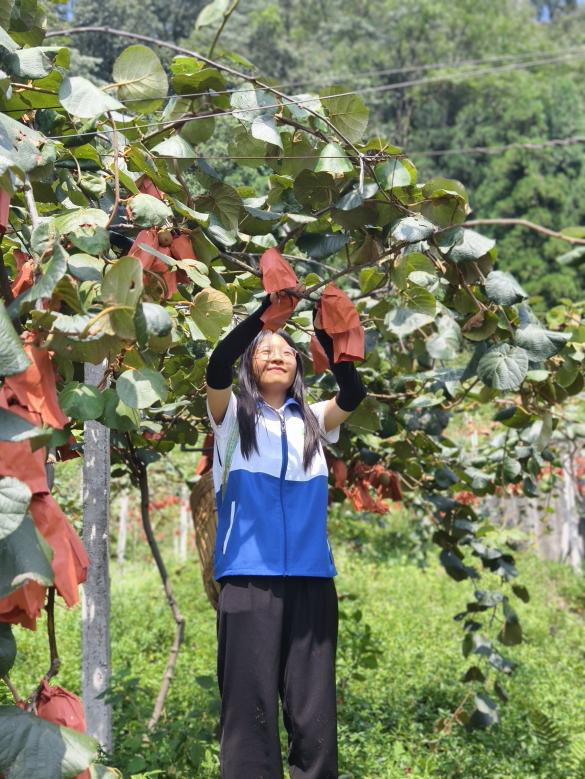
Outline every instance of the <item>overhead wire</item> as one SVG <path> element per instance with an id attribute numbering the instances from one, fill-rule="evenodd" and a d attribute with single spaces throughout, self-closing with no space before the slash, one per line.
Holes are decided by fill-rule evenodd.
<path id="1" fill-rule="evenodd" d="M 330 84 L 335 82 L 349 84 L 364 78 L 370 78 L 411 72 L 419 70 L 442 69 L 459 70 L 473 66 L 519 57 L 514 64 L 520 66 L 532 64 L 531 59 L 535 57 L 537 53 L 528 53 L 515 55 L 496 55 L 492 57 L 456 62 L 449 62 L 422 64 L 415 64 L 396 68 L 382 69 L 359 72 L 348 76 L 328 74 L 328 80 Z M 136 102 L 147 102 L 159 100 L 186 99 L 194 99 L 200 97 L 250 93 L 261 91 L 257 88 L 243 89 L 239 86 L 223 90 L 211 90 L 180 94 L 152 96 L 147 98 L 143 97 L 116 99 L 124 105 Z M 546 61 L 542 61 L 542 52 L 538 52 L 539 57 L 534 64 L 546 64 L 560 62 L 585 54 L 585 47 L 573 47 L 560 52 L 548 52 Z M 267 87 L 281 89 L 287 87 L 304 86 L 314 84 L 322 84 L 324 80 L 322 76 L 316 78 L 293 82 L 285 82 L 281 84 L 267 84 Z M 33 107 L 28 110 L 58 109 L 62 108 L 61 102 L 53 105 Z M 26 107 L 5 110 L 4 113 L 20 113 L 27 111 Z M 104 90 L 115 85 L 107 85 Z M 407 82 L 394 82 L 399 85 Z"/>
<path id="2" fill-rule="evenodd" d="M 578 55 L 568 54 L 554 59 L 548 58 L 526 63 L 513 63 L 497 67 L 469 71 L 462 74 L 447 74 L 424 79 L 417 79 L 389 84 L 366 87 L 359 90 L 342 91 L 335 94 L 286 100 L 269 104 L 206 113 L 190 117 L 186 116 L 171 120 L 130 126 L 126 128 L 119 126 L 125 123 L 118 118 L 118 131 L 147 129 L 155 127 L 160 129 L 161 134 L 167 127 L 171 127 L 182 121 L 189 122 L 213 118 L 218 118 L 256 112 L 265 112 L 269 109 L 276 109 L 290 105 L 294 105 L 302 109 L 314 101 L 322 102 L 342 97 L 357 96 L 368 93 L 393 91 L 410 87 L 450 81 L 454 79 L 463 80 L 493 75 L 514 70 L 553 64 L 562 64 L 568 59 Z M 58 140 L 76 137 L 75 133 L 46 136 L 48 140 Z M 99 135 L 109 131 L 100 130 L 77 134 L 81 136 L 88 137 Z M 211 92 L 205 95 L 213 97 L 215 93 Z M 585 51 L 581 51 L 581 56 L 585 55 Z M 175 97 L 188 97 L 179 95 Z M 336 116 L 344 114 L 339 112 Z"/>
<path id="3" fill-rule="evenodd" d="M 445 66 L 455 69 L 455 73 L 447 73 L 429 77 L 363 87 L 358 90 L 350 90 L 332 95 L 314 96 L 299 96 L 295 99 L 258 106 L 245 107 L 195 116 L 192 120 L 229 116 L 242 112 L 261 111 L 288 105 L 296 105 L 302 108 L 313 100 L 318 101 L 329 100 L 340 97 L 378 92 L 386 92 L 448 81 L 482 77 L 510 71 L 550 65 L 563 64 L 572 59 L 585 56 L 585 49 L 581 47 L 556 55 L 551 55 L 531 60 L 522 60 L 498 66 L 466 70 L 467 65 L 453 66 Z M 155 97 L 128 98 L 117 101 L 124 105 L 131 102 L 148 102 L 157 100 L 192 99 L 199 97 L 214 97 L 219 95 L 262 91 L 262 89 L 231 89 L 229 90 L 213 90 Z M 27 110 L 62 109 L 62 104 L 58 104 L 47 106 L 31 107 Z M 145 129 L 151 127 L 158 127 L 161 122 L 135 125 L 133 129 Z M 16 109 L 9 109 L 3 113 L 25 113 L 27 107 Z M 53 141 L 73 135 L 49 136 Z M 395 69 L 407 73 L 407 69 Z M 347 83 L 351 83 L 351 79 L 345 79 Z M 170 125 L 177 120 L 169 120 Z M 409 68 L 416 69 L 417 65 Z"/>

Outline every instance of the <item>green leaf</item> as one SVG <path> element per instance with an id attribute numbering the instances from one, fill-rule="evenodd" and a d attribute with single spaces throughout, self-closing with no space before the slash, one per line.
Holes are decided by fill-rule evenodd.
<path id="1" fill-rule="evenodd" d="M 436 311 L 436 299 L 429 291 L 421 287 L 415 286 L 410 286 L 403 294 L 406 301 L 408 309 L 427 316 L 434 318 Z"/>
<path id="2" fill-rule="evenodd" d="M 67 265 L 68 255 L 59 243 L 54 243 L 52 257 L 44 267 L 43 274 L 34 286 L 18 297 L 14 302 L 20 305 L 25 302 L 31 302 L 43 298 L 50 298 L 57 283 L 63 277 L 67 270 Z"/>
<path id="3" fill-rule="evenodd" d="M 444 548 L 441 552 L 439 557 L 440 561 L 448 575 L 456 581 L 461 581 L 470 578 L 478 578 L 478 572 L 472 567 L 466 566 L 458 556 L 452 551 Z"/>
<path id="4" fill-rule="evenodd" d="M 437 244 L 445 256 L 452 261 L 456 263 L 471 261 L 477 261 L 490 252 L 495 247 L 495 241 L 484 236 L 473 230 L 456 226 L 443 231 L 437 235 L 436 240 Z"/>
<path id="5" fill-rule="evenodd" d="M 576 266 L 578 267 L 585 262 L 585 246 L 578 246 L 560 255 L 556 259 L 557 263 L 562 266 Z"/>
<path id="6" fill-rule="evenodd" d="M 481 380 L 490 388 L 506 391 L 514 391 L 518 390 L 528 371 L 528 355 L 524 349 L 505 343 L 491 347 L 488 351 L 480 360 L 477 367 L 477 373 Z"/>
<path id="7" fill-rule="evenodd" d="M 137 225 L 145 228 L 154 226 L 161 227 L 171 220 L 173 216 L 171 208 L 162 201 L 155 197 L 148 194 L 141 193 L 133 197 L 128 202 L 128 207 L 131 213 L 133 222 Z"/>
<path id="8" fill-rule="evenodd" d="M 16 644 L 12 631 L 12 625 L 0 622 L 0 677 L 7 675 L 13 666 L 16 658 L 17 651 Z"/>
<path id="9" fill-rule="evenodd" d="M 12 324 L 3 302 L 0 300 L 0 376 L 8 376 L 20 373 L 26 369 L 30 364 L 30 360 L 25 352 L 21 341 Z"/>
<path id="10" fill-rule="evenodd" d="M 74 419 L 84 421 L 97 419 L 103 413 L 104 403 L 103 393 L 99 391 L 96 387 L 74 381 L 66 384 L 59 394 L 59 403 L 63 411 L 69 416 Z"/>
<path id="11" fill-rule="evenodd" d="M 478 729 L 485 729 L 499 723 L 499 715 L 496 703 L 485 693 L 478 693 L 475 697 L 475 709 L 472 713 L 465 727 L 469 730 Z"/>
<path id="12" fill-rule="evenodd" d="M 208 90 L 221 91 L 225 89 L 225 81 L 222 75 L 216 68 L 206 67 L 198 60 L 193 57 L 185 56 L 176 56 L 170 66 L 172 77 L 172 86 L 178 94 L 204 93 Z"/>
<path id="13" fill-rule="evenodd" d="M 256 89 L 249 83 L 244 83 L 240 88 L 232 93 L 230 100 L 231 109 L 234 109 L 234 117 L 239 120 L 244 122 L 251 123 L 261 114 L 266 117 L 274 116 L 278 110 L 278 106 L 274 97 L 265 91 L 260 89 Z"/>
<path id="14" fill-rule="evenodd" d="M 486 278 L 484 286 L 486 295 L 490 301 L 503 306 L 509 306 L 520 302 L 528 297 L 527 293 L 523 289 L 512 275 L 503 271 L 491 271 Z"/>
<path id="15" fill-rule="evenodd" d="M 116 99 L 101 90 L 83 77 L 64 77 L 59 90 L 59 99 L 64 109 L 74 116 L 87 119 L 97 117 L 109 111 L 118 111 L 125 108 L 123 104 Z"/>
<path id="16" fill-rule="evenodd" d="M 101 282 L 105 261 L 88 254 L 82 253 L 73 255 L 68 258 L 68 270 L 73 276 L 81 281 L 96 281 Z"/>
<path id="17" fill-rule="evenodd" d="M 363 434 L 366 431 L 371 433 L 375 433 L 379 430 L 381 422 L 381 405 L 375 398 L 366 398 L 350 416 L 345 424 L 351 429 L 359 434 Z"/>
<path id="18" fill-rule="evenodd" d="M 504 610 L 505 614 L 505 622 L 498 634 L 498 640 L 506 646 L 513 646 L 522 643 L 522 630 L 516 612 L 505 602 Z"/>
<path id="19" fill-rule="evenodd" d="M 202 8 L 196 20 L 195 29 L 199 29 L 203 27 L 215 25 L 221 23 L 226 12 L 229 8 L 232 0 L 214 0 Z"/>
<path id="20" fill-rule="evenodd" d="M 0 598 L 5 597 L 22 586 L 28 581 L 35 581 L 44 586 L 49 586 L 53 584 L 53 572 L 51 564 L 51 549 L 43 538 L 38 532 L 30 516 L 26 515 L 15 530 L 10 534 L 0 540 Z"/>
<path id="21" fill-rule="evenodd" d="M 51 60 L 47 55 L 45 51 L 46 47 L 32 47 L 14 52 L 4 59 L 4 63 L 9 73 L 14 76 L 21 79 L 41 79 L 48 75 L 51 69 Z"/>
<path id="22" fill-rule="evenodd" d="M 328 87 L 320 90 L 321 102 L 327 116 L 334 126 L 338 130 L 352 143 L 360 141 L 366 129 L 368 122 L 369 111 L 362 99 L 354 94 L 347 95 L 339 94 L 348 91 L 340 87 Z"/>
<path id="23" fill-rule="evenodd" d="M 283 147 L 282 141 L 274 118 L 269 115 L 263 114 L 255 117 L 251 125 L 250 132 L 254 139 L 275 145 L 282 149 Z"/>
<path id="24" fill-rule="evenodd" d="M 32 495 L 30 490 L 26 484 L 13 477 L 0 478 L 0 540 L 5 538 L 12 533 L 19 527 L 27 512 Z"/>
<path id="25" fill-rule="evenodd" d="M 409 308 L 397 307 L 387 313 L 384 320 L 384 324 L 387 329 L 396 336 L 401 338 L 412 333 L 433 321 L 434 316 L 428 314 L 415 311 Z"/>
<path id="26" fill-rule="evenodd" d="M 180 135 L 192 145 L 201 144 L 210 139 L 213 135 L 215 128 L 215 120 L 212 116 L 208 118 L 200 118 L 196 120 L 186 122 L 181 128 Z"/>
<path id="27" fill-rule="evenodd" d="M 109 232 L 104 228 L 99 226 L 82 226 L 69 233 L 68 238 L 73 245 L 82 252 L 92 255 L 100 255 L 107 254 L 110 247 Z"/>
<path id="28" fill-rule="evenodd" d="M 0 706 L 0 770 L 10 779 L 71 779 L 89 767 L 96 758 L 98 751 L 98 744 L 96 740 L 85 734 L 66 727 L 60 726 L 13 706 Z"/>
<path id="29" fill-rule="evenodd" d="M 147 408 L 159 401 L 164 402 L 168 394 L 168 387 L 165 378 L 158 372 L 145 368 L 133 370 L 127 370 L 118 377 L 116 384 L 116 390 L 121 400 L 131 408 L 138 409 Z"/>
<path id="30" fill-rule="evenodd" d="M 197 207 L 206 212 L 214 214 L 224 227 L 228 229 L 235 230 L 238 228 L 239 218 L 242 202 L 240 196 L 235 189 L 225 184 L 219 183 L 215 183 L 209 189 L 208 194 L 197 200 Z"/>
<path id="31" fill-rule="evenodd" d="M 328 172 L 315 172 L 305 169 L 296 178 L 294 184 L 294 193 L 295 197 L 301 205 L 317 210 L 332 204 L 334 199 L 335 185 L 333 177 Z"/>
<path id="32" fill-rule="evenodd" d="M 336 233 L 306 233 L 298 240 L 297 245 L 300 250 L 305 252 L 310 257 L 314 259 L 322 259 L 332 255 L 339 251 L 349 243 L 349 236 L 343 233 L 340 232 Z"/>
<path id="33" fill-rule="evenodd" d="M 371 268 L 365 268 L 361 270 L 359 279 L 360 289 L 362 293 L 366 294 L 377 288 L 381 284 L 385 277 L 385 275 L 373 267 Z"/>
<path id="34" fill-rule="evenodd" d="M 315 168 L 315 172 L 327 172 L 334 176 L 343 176 L 344 174 L 353 172 L 353 166 L 351 162 L 340 145 L 336 143 L 329 143 L 324 146 L 320 153 L 319 159 Z"/>
<path id="35" fill-rule="evenodd" d="M 404 218 L 395 223 L 392 228 L 391 235 L 394 240 L 398 242 L 413 243 L 425 240 L 433 234 L 435 226 L 423 216 L 413 216 Z"/>
<path id="36" fill-rule="evenodd" d="M 523 348 L 528 354 L 530 360 L 537 362 L 543 361 L 557 354 L 570 339 L 570 333 L 547 330 L 537 324 L 529 324 L 516 330 L 514 338 L 516 345 Z"/>
<path id="37" fill-rule="evenodd" d="M 160 305 L 148 302 L 143 302 L 140 307 L 144 318 L 146 333 L 149 336 L 163 337 L 169 335 L 172 330 L 172 321 L 166 309 Z"/>
<path id="38" fill-rule="evenodd" d="M 515 595 L 521 600 L 525 603 L 528 603 L 530 599 L 529 593 L 526 587 L 518 584 L 512 585 L 512 589 Z"/>
<path id="39" fill-rule="evenodd" d="M 218 340 L 224 328 L 230 324 L 233 314 L 233 308 L 230 299 L 223 293 L 212 288 L 203 290 L 195 295 L 191 309 L 191 316 L 196 325 L 207 340 L 214 343 Z"/>
<path id="40" fill-rule="evenodd" d="M 8 53 L 16 52 L 19 48 L 19 46 L 16 42 L 2 27 L 9 28 L 10 22 L 10 10 L 2 20 L 0 30 L 0 51 L 4 57 Z M 4 14 L 6 8 L 1 8 L 0 13 Z"/>
<path id="41" fill-rule="evenodd" d="M 143 288 L 143 274 L 141 262 L 136 257 L 122 257 L 114 264 L 108 267 L 102 285 L 102 296 L 104 303 L 111 305 L 122 305 L 134 308 L 141 296 Z"/>
<path id="42" fill-rule="evenodd" d="M 92 208 L 82 208 L 78 209 L 67 210 L 53 220 L 53 226 L 58 234 L 67 236 L 83 227 L 100 227 L 105 228 L 108 221 L 108 216 L 106 212 L 100 209 Z M 47 225 L 45 229 L 48 233 L 48 238 L 50 241 L 51 225 Z M 38 254 L 43 248 L 42 242 L 37 251 Z"/>
<path id="43" fill-rule="evenodd" d="M 139 44 L 127 47 L 116 59 L 113 66 L 113 79 L 118 86 L 118 98 L 131 101 L 128 107 L 131 111 L 153 111 L 168 94 L 168 80 L 164 69 L 155 53 L 148 47 Z"/>
<path id="44" fill-rule="evenodd" d="M 422 273 L 428 276 L 436 277 L 436 269 L 429 257 L 419 252 L 410 252 L 401 256 L 394 264 L 392 271 L 392 279 L 395 285 L 400 289 L 404 289 L 408 286 L 408 282 L 414 280 L 410 277 L 414 274 Z"/>
<path id="45" fill-rule="evenodd" d="M 197 158 L 197 154 L 190 143 L 181 135 L 174 134 L 169 138 L 164 140 L 150 150 L 162 157 L 168 157 L 181 160 L 188 160 L 190 165 L 193 159 Z"/>
<path id="46" fill-rule="evenodd" d="M 117 393 L 114 389 L 108 388 L 103 392 L 104 404 L 104 409 L 100 421 L 109 428 L 123 432 L 129 432 L 137 429 L 140 425 L 141 419 L 139 410 L 129 406 L 120 399 Z"/>
<path id="47" fill-rule="evenodd" d="M 0 408 L 0 441 L 5 441 L 18 442 L 30 439 L 44 435 L 46 431 L 41 428 L 37 427 L 26 419 L 5 409 Z"/>
<path id="48" fill-rule="evenodd" d="M 483 310 L 474 314 L 467 319 L 462 328 L 462 332 L 465 337 L 470 340 L 476 342 L 484 341 L 493 335 L 497 329 L 499 320 L 495 312 Z"/>
<path id="49" fill-rule="evenodd" d="M 394 188 L 410 186 L 416 184 L 416 169 L 409 160 L 396 159 L 386 161 L 377 165 L 375 169 L 376 177 L 383 189 L 390 190 Z"/>

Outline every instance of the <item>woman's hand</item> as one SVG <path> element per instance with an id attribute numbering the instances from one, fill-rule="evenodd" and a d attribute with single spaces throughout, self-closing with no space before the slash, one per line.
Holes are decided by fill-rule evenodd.
<path id="1" fill-rule="evenodd" d="M 284 296 L 286 295 L 299 298 L 301 293 L 305 292 L 305 286 L 302 282 L 298 282 L 294 287 L 288 288 L 277 292 L 271 293 L 270 298 L 270 303 L 275 303 Z"/>

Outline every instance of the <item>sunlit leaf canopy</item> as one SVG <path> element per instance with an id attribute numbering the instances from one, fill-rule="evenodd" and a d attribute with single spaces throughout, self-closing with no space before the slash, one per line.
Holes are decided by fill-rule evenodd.
<path id="1" fill-rule="evenodd" d="M 59 402 L 71 420 L 65 431 L 35 428 L 4 409 L 3 441 L 31 440 L 34 446 L 61 446 L 71 432 L 79 441 L 84 420 L 98 420 L 110 429 L 114 458 L 124 468 L 130 448 L 146 464 L 177 446 L 195 446 L 207 429 L 204 377 L 210 351 L 234 321 L 255 308 L 263 293 L 258 261 L 265 250 L 276 246 L 306 285 L 306 293 L 287 326 L 304 359 L 309 396 L 328 397 L 336 390 L 332 375 L 313 372 L 308 349 L 312 328 L 311 307 L 331 280 L 354 300 L 366 331 L 366 358 L 359 368 L 369 396 L 350 419 L 329 455 L 346 463 L 366 509 L 382 511 L 388 476 L 399 476 L 402 497 L 433 536 L 447 575 L 473 585 L 467 609 L 456 617 L 464 629 L 463 653 L 491 669 L 492 677 L 468 677 L 491 691 L 493 675 L 511 674 L 514 664 L 499 651 L 521 640 L 513 598 L 525 600 L 511 553 L 489 540 L 493 529 L 462 495 L 483 497 L 509 485 L 530 495 L 538 493 L 538 479 L 554 456 L 551 448 L 557 424 L 549 410 L 582 392 L 585 332 L 579 303 L 549 312 L 531 309 L 531 299 L 511 275 L 498 270 L 495 241 L 465 226 L 473 196 L 457 181 L 439 177 L 420 182 L 414 163 L 386 138 L 368 138 L 368 108 L 362 97 L 341 83 L 298 95 L 284 94 L 253 74 L 182 53 L 164 70 L 154 51 L 138 43 L 127 47 L 114 64 L 111 83 L 102 88 L 71 72 L 69 50 L 19 38 L 1 30 L 0 46 L 3 71 L 0 123 L 0 187 L 11 206 L 2 241 L 3 261 L 16 294 L 0 308 L 0 368 L 4 376 L 24 371 L 28 364 L 23 339 L 51 352 L 59 375 Z M 50 558 L 26 510 L 23 486 L 10 483 L 0 490 L 0 553 L 7 562 L 0 585 L 8 593 L 21 581 L 51 582 Z M 453 444 L 447 428 L 459 410 L 501 403 L 492 434 L 475 452 Z M 230 130 L 229 156 L 235 165 L 258 170 L 258 186 L 233 186 L 220 175 L 205 147 L 221 123 Z M 480 690 L 470 722 L 485 728 L 499 717 L 490 697 Z M 106 365 L 105 381 L 98 389 L 84 385 L 82 363 Z M 217 1 L 200 15 L 199 26 L 215 24 L 228 10 Z M 504 627 L 490 640 L 487 618 L 500 609 Z M 23 255 L 32 269 L 30 282 L 23 283 Z M 348 493 L 332 486 L 332 500 L 345 500 Z M 35 553 L 25 562 L 20 552 L 24 544 Z M 492 590 L 478 589 L 483 576 Z"/>

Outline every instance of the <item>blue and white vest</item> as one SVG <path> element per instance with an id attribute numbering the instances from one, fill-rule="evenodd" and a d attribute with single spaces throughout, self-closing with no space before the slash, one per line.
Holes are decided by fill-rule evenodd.
<path id="1" fill-rule="evenodd" d="M 237 398 L 232 392 L 226 415 L 218 426 L 207 408 L 215 437 L 213 472 L 218 518 L 214 565 L 214 579 L 229 575 L 266 575 L 334 577 L 336 571 L 327 535 L 328 471 L 321 443 L 309 469 L 305 471 L 303 465 L 304 426 L 298 403 L 290 397 L 278 411 L 263 402 L 260 406 L 256 429 L 258 448 L 247 460 L 242 455 L 239 436 L 234 449 L 233 435 L 237 430 Z M 325 433 L 323 416 L 326 400 L 309 405 L 318 420 L 323 440 L 334 444 L 339 438 L 339 426 Z M 234 450 L 225 479 L 224 462 L 229 447 Z M 222 479 L 226 483 L 222 491 Z"/>

